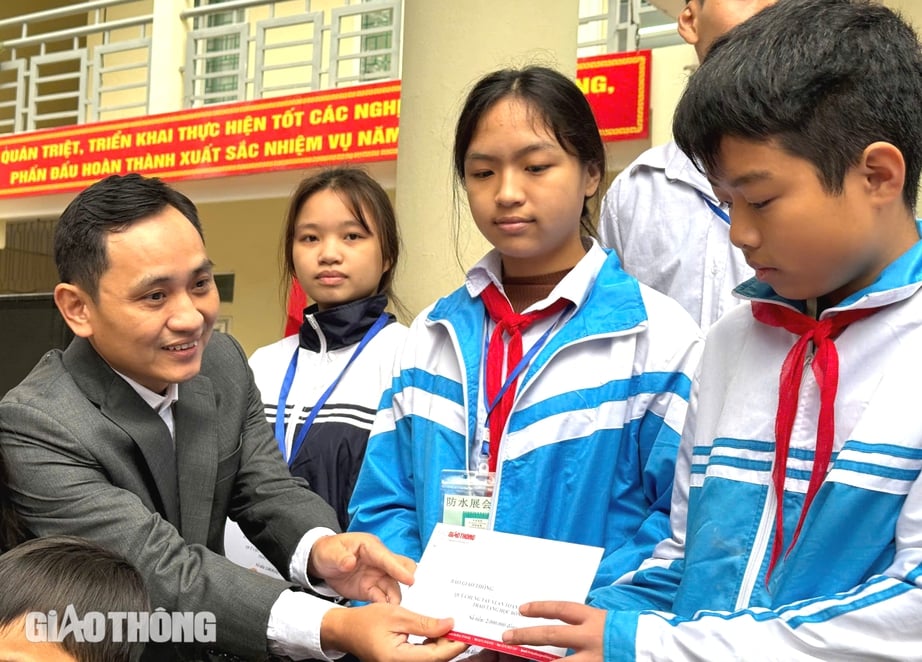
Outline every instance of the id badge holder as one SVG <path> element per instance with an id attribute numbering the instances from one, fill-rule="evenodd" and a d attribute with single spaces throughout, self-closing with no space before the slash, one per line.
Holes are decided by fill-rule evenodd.
<path id="1" fill-rule="evenodd" d="M 459 470 L 443 470 L 441 473 L 442 523 L 481 529 L 488 528 L 493 499 L 494 472 Z"/>

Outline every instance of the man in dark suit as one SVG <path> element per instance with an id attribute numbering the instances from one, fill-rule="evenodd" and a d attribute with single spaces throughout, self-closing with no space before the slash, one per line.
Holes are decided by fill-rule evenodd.
<path id="1" fill-rule="evenodd" d="M 464 650 L 461 644 L 440 640 L 414 646 L 406 642 L 406 633 L 438 638 L 450 629 L 451 621 L 424 618 L 398 607 L 400 582 L 412 582 L 413 562 L 389 553 L 373 535 L 338 534 L 335 513 L 303 483 L 291 477 L 264 418 L 262 402 L 240 346 L 229 336 L 212 332 L 219 303 L 195 205 L 158 179 L 131 175 L 109 177 L 82 191 L 63 212 L 55 232 L 55 258 L 61 281 L 55 289 L 55 303 L 76 337 L 66 350 L 47 353 L 25 380 L 0 401 L 0 445 L 7 458 L 12 500 L 29 531 L 40 536 L 68 534 L 89 538 L 133 561 L 145 577 L 153 605 L 170 611 L 214 613 L 217 639 L 210 646 L 251 660 L 271 653 L 299 659 L 350 652 L 365 660 L 447 660 Z M 283 582 L 239 568 L 222 556 L 224 523 L 229 516 L 291 582 Z M 300 590 L 302 586 L 375 603 L 345 610 Z M 169 649 L 148 645 L 147 658 L 159 660 L 200 655 L 200 649 L 174 643 Z"/>

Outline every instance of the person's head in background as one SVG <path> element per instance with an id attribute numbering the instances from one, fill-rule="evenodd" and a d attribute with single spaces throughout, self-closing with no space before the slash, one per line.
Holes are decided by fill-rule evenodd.
<path id="1" fill-rule="evenodd" d="M 0 659 L 4 662 L 134 662 L 140 659 L 145 644 L 128 642 L 127 632 L 113 637 L 113 621 L 105 618 L 105 634 L 100 641 L 88 641 L 86 637 L 61 630 L 62 640 L 45 641 L 39 627 L 27 633 L 30 612 L 46 616 L 53 611 L 58 615 L 60 626 L 68 608 L 81 619 L 88 613 L 133 612 L 149 612 L 149 598 L 144 582 L 139 572 L 123 558 L 81 538 L 65 536 L 54 536 L 27 541 L 0 556 Z"/>
<path id="2" fill-rule="evenodd" d="M 162 394 L 169 384 L 187 381 L 198 374 L 204 349 L 210 337 L 219 308 L 219 298 L 213 281 L 212 264 L 205 251 L 200 223 L 194 203 L 159 179 L 130 174 L 108 177 L 84 189 L 64 210 L 54 232 L 54 254 L 60 280 L 54 291 L 55 302 L 64 319 L 76 336 L 86 338 L 110 367 L 152 391 Z"/>
<path id="3" fill-rule="evenodd" d="M 714 40 L 738 24 L 746 20 L 764 8 L 773 4 L 778 0 L 686 0 L 685 6 L 678 16 L 678 32 L 685 41 L 694 47 L 699 61 L 702 61 Z"/>
<path id="4" fill-rule="evenodd" d="M 678 105 L 672 126 L 678 146 L 707 173 L 719 198 L 731 205 L 730 239 L 743 252 L 758 277 L 785 298 L 818 301 L 820 310 L 838 303 L 874 281 L 883 269 L 919 240 L 913 214 L 922 161 L 922 52 L 915 31 L 891 10 L 875 2 L 856 0 L 789 0 L 765 10 L 714 42 L 711 51 L 690 81 Z M 765 34 L 784 35 L 784 39 L 767 39 Z"/>
<path id="5" fill-rule="evenodd" d="M 545 274 L 572 268 L 585 254 L 582 235 L 596 235 L 590 201 L 598 202 L 599 184 L 605 170 L 605 151 L 589 102 L 571 79 L 547 67 L 532 66 L 521 69 L 503 69 L 486 75 L 477 82 L 468 95 L 457 121 L 453 153 L 455 176 L 465 192 L 474 221 L 482 234 L 502 254 L 504 274 L 514 276 Z"/>
<path id="6" fill-rule="evenodd" d="M 365 171 L 356 167 L 338 167 L 324 170 L 302 181 L 290 199 L 286 217 L 283 247 L 283 260 L 287 284 L 293 276 L 309 298 L 323 310 L 382 293 L 398 310 L 402 306 L 393 291 L 393 278 L 399 260 L 400 242 L 394 208 L 385 190 Z"/>

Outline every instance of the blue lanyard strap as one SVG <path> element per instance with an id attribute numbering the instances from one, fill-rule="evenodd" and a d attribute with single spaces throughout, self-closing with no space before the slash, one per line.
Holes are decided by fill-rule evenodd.
<path id="1" fill-rule="evenodd" d="M 517 379 L 521 373 L 531 362 L 540 349 L 544 346 L 553 331 L 559 323 L 570 311 L 573 306 L 572 302 L 563 310 L 559 316 L 525 354 L 507 377 L 492 403 L 488 403 L 486 391 L 486 377 L 487 363 L 486 359 L 488 348 L 488 335 L 485 331 L 484 337 L 483 386 L 484 402 L 486 409 L 486 417 L 487 423 L 492 412 L 501 400 L 506 392 Z"/>
<path id="2" fill-rule="evenodd" d="M 723 209 L 717 205 L 704 194 L 698 190 L 698 194 L 715 215 L 716 215 L 722 220 L 729 225 L 731 221 L 729 214 Z"/>
<path id="3" fill-rule="evenodd" d="M 487 331 L 488 324 L 485 324 L 484 338 L 482 390 L 486 412 L 485 421 L 489 428 L 489 420 L 492 413 L 507 391 L 544 345 L 561 320 L 569 313 L 574 304 L 570 303 L 534 344 L 522 358 L 507 377 L 496 396 L 491 404 L 487 399 L 486 384 L 488 341 L 489 335 Z M 488 437 L 484 437 L 481 441 L 480 455 L 485 458 L 490 455 L 490 441 Z"/>
<path id="4" fill-rule="evenodd" d="M 345 373 L 368 343 L 389 321 L 388 313 L 382 313 L 361 339 L 345 366 L 316 402 L 297 435 L 288 458 L 288 465 L 292 465 L 301 447 L 314 420 Z M 284 458 L 285 452 L 285 410 L 288 396 L 290 392 L 296 372 L 298 356 L 300 347 L 296 347 L 291 359 L 279 393 L 274 429 L 279 448 Z M 293 411 L 291 417 L 293 425 L 295 423 L 297 414 Z"/>

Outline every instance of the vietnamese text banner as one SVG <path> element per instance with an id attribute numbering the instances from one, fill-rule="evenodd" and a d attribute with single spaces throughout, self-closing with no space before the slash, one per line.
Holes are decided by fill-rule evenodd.
<path id="1" fill-rule="evenodd" d="M 386 82 L 254 101 L 218 105 L 190 110 L 17 134 L 0 138 L 0 198 L 76 191 L 108 175 L 136 172 L 169 180 L 197 179 L 332 165 L 344 161 L 363 163 L 396 159 L 401 98 L 399 81 Z M 604 140 L 642 139 L 648 136 L 650 50 L 580 59 L 576 81 L 591 103 Z"/>

